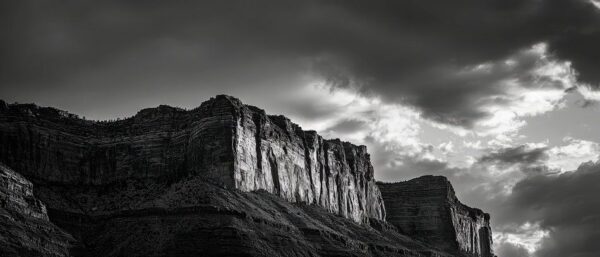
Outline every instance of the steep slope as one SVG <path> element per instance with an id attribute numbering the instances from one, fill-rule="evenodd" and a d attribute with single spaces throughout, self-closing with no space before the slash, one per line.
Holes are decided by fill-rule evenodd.
<path id="1" fill-rule="evenodd" d="M 0 256 L 193 256 L 440 256 L 449 256 L 400 234 L 391 226 L 375 219 L 368 220 L 372 226 L 362 225 L 331 213 L 314 205 L 294 204 L 264 191 L 249 193 L 228 189 L 209 183 L 199 177 L 186 179 L 174 184 L 146 181 L 129 181 L 120 185 L 102 186 L 89 185 L 84 187 L 41 185 L 42 190 L 35 190 L 40 195 L 44 195 L 50 204 L 59 208 L 49 210 L 52 221 L 75 235 L 79 243 L 49 221 L 44 205 L 33 197 L 32 184 L 17 173 L 0 164 L 0 252 Z"/>
<path id="2" fill-rule="evenodd" d="M 384 219 L 385 213 L 382 199 L 374 180 L 373 171 L 366 148 L 335 140 L 325 140 L 313 131 L 305 131 L 282 116 L 269 116 L 262 110 L 255 107 L 243 105 L 239 100 L 228 96 L 218 96 L 205 102 L 198 108 L 188 111 L 166 106 L 143 110 L 131 118 L 113 122 L 96 122 L 79 119 L 63 111 L 26 104 L 14 105 L 0 104 L 0 160 L 19 171 L 32 180 L 64 185 L 104 185 L 123 182 L 129 179 L 157 179 L 175 182 L 188 175 L 198 175 L 229 188 L 234 188 L 244 191 L 265 190 L 293 202 L 314 203 L 330 211 L 360 222 L 369 218 Z"/>
<path id="3" fill-rule="evenodd" d="M 0 232 L 0 256 L 10 257 L 11 256 L 19 257 L 34 256 L 53 256 L 60 257 L 69 255 L 69 249 L 73 240 L 69 235 L 50 222 L 44 204 L 33 196 L 33 185 L 22 176 L 0 163 Z"/>
<path id="4" fill-rule="evenodd" d="M 61 110 L 28 104 L 6 104 L 0 100 L 0 161 L 22 174 L 11 181 L 32 181 L 36 195 L 47 207 L 47 215 L 42 204 L 33 200 L 29 182 L 18 182 L 29 186 L 14 187 L 15 182 L 2 184 L 7 199 L 16 199 L 14 188 L 29 188 L 23 201 L 30 205 L 11 204 L 13 211 L 1 217 L 0 231 L 26 231 L 8 234 L 2 233 L 0 239 L 10 240 L 11 254 L 29 256 L 18 251 L 34 248 L 41 242 L 49 253 L 35 253 L 31 256 L 269 256 L 468 256 L 479 248 L 483 254 L 485 245 L 474 246 L 472 229 L 479 228 L 466 218 L 479 214 L 460 204 L 445 186 L 432 182 L 433 192 L 427 187 L 386 190 L 383 196 L 374 180 L 374 172 L 366 148 L 337 140 L 325 140 L 313 131 L 305 131 L 282 116 L 270 116 L 260 109 L 242 104 L 239 100 L 228 96 L 218 96 L 189 111 L 166 106 L 141 110 L 136 116 L 122 120 L 101 122 L 84 120 Z M 422 208 L 411 194 L 437 195 L 444 192 L 443 200 L 425 201 L 425 209 L 433 209 L 440 226 L 426 231 L 438 236 L 439 241 L 430 241 L 419 232 L 410 230 L 405 225 L 431 222 L 426 215 L 422 221 L 401 214 L 407 206 L 397 204 L 404 198 L 415 205 L 408 208 Z M 392 204 L 389 210 L 394 213 L 386 219 L 385 196 Z M 14 213 L 31 218 L 18 220 L 11 218 Z M 20 225 L 32 220 L 43 225 L 38 226 Z M 18 233 L 37 236 L 7 238 Z M 479 226 L 489 228 L 489 217 Z M 448 236 L 447 232 L 458 228 L 463 229 Z"/>
<path id="5" fill-rule="evenodd" d="M 90 186 L 74 190 L 70 187 L 47 187 L 38 193 L 47 195 L 51 205 L 61 207 L 50 211 L 51 220 L 71 233 L 85 245 L 85 251 L 80 251 L 78 256 L 371 256 L 451 256 L 401 234 L 391 225 L 371 218 L 367 223 L 360 224 L 330 212 L 316 205 L 296 204 L 262 190 L 254 192 L 245 192 L 227 189 L 219 185 L 208 183 L 202 177 L 192 177 L 173 184 L 145 181 L 134 181 L 112 186 Z"/>
<path id="6" fill-rule="evenodd" d="M 492 247 L 492 241 L 489 215 L 478 209 L 471 208 L 461 203 L 455 195 L 453 187 L 445 177 L 437 176 L 424 176 L 404 182 L 392 183 L 378 183 L 386 205 L 388 215 L 386 220 L 395 225 L 404 234 L 421 240 L 450 253 L 463 254 L 467 256 L 490 257 L 494 256 Z"/>

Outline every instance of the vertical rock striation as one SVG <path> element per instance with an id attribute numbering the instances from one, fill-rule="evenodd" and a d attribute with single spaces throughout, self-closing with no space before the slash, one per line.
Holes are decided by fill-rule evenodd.
<path id="1" fill-rule="evenodd" d="M 326 140 L 313 131 L 305 131 L 285 117 L 269 115 L 259 108 L 248 106 L 229 96 L 217 96 L 191 110 L 163 106 L 142 110 L 130 118 L 114 121 L 88 121 L 60 110 L 28 104 L 7 104 L 0 100 L 0 161 L 7 165 L 0 167 L 0 256 L 352 256 L 373 256 L 492 257 L 489 215 L 477 209 L 469 208 L 458 201 L 450 184 L 445 178 L 429 176 L 395 184 L 376 184 L 367 148 L 336 140 Z M 370 227 L 359 223 L 368 221 Z M 54 224 L 70 233 L 66 234 Z M 19 171 L 20 175 L 6 167 Z"/>
<path id="2" fill-rule="evenodd" d="M 200 176 L 228 188 L 234 188 L 244 191 L 264 190 L 282 197 L 291 202 L 301 202 L 318 205 L 330 211 L 359 222 L 372 218 L 383 220 L 385 215 L 382 197 L 375 183 L 372 166 L 366 148 L 337 140 L 325 140 L 313 131 L 304 131 L 285 117 L 268 115 L 261 109 L 243 104 L 233 97 L 220 95 L 189 111 L 166 106 L 142 110 L 131 118 L 110 122 L 98 122 L 83 120 L 65 112 L 51 108 L 43 108 L 30 104 L 1 105 L 0 110 L 0 160 L 20 171 L 31 180 L 63 185 L 107 185 L 134 179 L 177 181 L 188 176 Z"/>
<path id="3" fill-rule="evenodd" d="M 233 167 L 235 187 L 245 191 L 251 191 L 262 189 L 282 197 L 291 202 L 302 202 L 319 205 L 330 211 L 359 222 L 368 218 L 384 219 L 385 213 L 381 195 L 375 183 L 373 168 L 365 146 L 357 146 L 338 140 L 325 140 L 314 131 L 305 131 L 285 117 L 266 115 L 264 111 L 257 108 L 245 106 L 239 109 L 241 113 L 234 134 L 234 150 L 236 158 Z"/>
<path id="4" fill-rule="evenodd" d="M 492 241 L 489 214 L 485 213 L 478 209 L 471 208 L 461 203 L 455 195 L 453 187 L 445 177 L 437 176 L 423 176 L 406 182 L 390 183 L 378 183 L 386 204 L 387 214 L 387 221 L 396 226 L 402 233 L 421 240 L 448 252 L 467 256 L 488 257 L 493 257 Z"/>
<path id="5" fill-rule="evenodd" d="M 0 207 L 6 210 L 13 211 L 28 216 L 44 220 L 48 220 L 47 211 L 45 205 L 33 196 L 33 184 L 19 174 L 11 170 L 0 162 Z"/>
<path id="6" fill-rule="evenodd" d="M 0 163 L 0 256 L 17 256 L 21 257 L 30 256 L 68 256 L 72 240 L 70 236 L 51 223 L 50 224 L 45 205 L 33 196 L 33 184 L 19 174 Z"/>

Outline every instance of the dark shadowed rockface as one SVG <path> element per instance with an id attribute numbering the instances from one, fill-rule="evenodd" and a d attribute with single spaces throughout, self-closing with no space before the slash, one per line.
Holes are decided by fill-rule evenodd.
<path id="1" fill-rule="evenodd" d="M 50 222 L 47 213 L 45 205 L 33 196 L 33 184 L 19 174 L 0 164 L 0 256 L 51 256 L 60 257 L 69 255 L 69 249 L 74 240 L 69 235 Z"/>
<path id="2" fill-rule="evenodd" d="M 471 208 L 461 203 L 455 195 L 453 187 L 445 177 L 439 176 L 423 176 L 406 182 L 390 183 L 378 183 L 385 202 L 388 215 L 386 220 L 398 228 L 402 233 L 431 244 L 447 252 L 464 254 L 468 256 L 493 257 L 492 241 L 489 215 L 478 209 Z"/>
<path id="3" fill-rule="evenodd" d="M 228 96 L 218 96 L 189 111 L 166 106 L 143 110 L 133 117 L 115 122 L 95 122 L 77 119 L 65 112 L 51 108 L 41 108 L 34 105 L 4 105 L 0 119 L 0 160 L 32 179 L 62 185 L 107 185 L 113 183 L 120 183 L 129 179 L 152 179 L 177 181 L 186 176 L 199 175 L 226 187 L 247 191 L 263 189 L 293 202 L 302 202 L 319 205 L 330 211 L 359 222 L 368 218 L 384 219 L 384 208 L 380 193 L 375 185 L 372 168 L 366 148 L 335 140 L 325 140 L 313 131 L 304 131 L 298 126 L 282 116 L 269 116 L 262 110 L 255 107 L 243 105 L 239 100 Z"/>
<path id="4" fill-rule="evenodd" d="M 28 104 L 6 104 L 0 100 L 0 161 L 33 183 L 35 194 L 48 208 L 47 216 L 33 217 L 59 227 L 71 235 L 41 233 L 54 240 L 73 256 L 462 256 L 462 252 L 438 243 L 433 245 L 409 237 L 387 222 L 384 201 L 374 178 L 374 172 L 366 148 L 337 140 L 325 140 L 313 131 L 304 131 L 285 117 L 268 115 L 261 109 L 244 105 L 237 99 L 227 96 L 218 96 L 189 111 L 166 106 L 142 110 L 133 117 L 118 121 L 102 122 L 84 120 L 60 110 Z M 15 187 L 6 186 L 6 195 L 19 194 L 12 191 Z M 25 213 L 42 213 L 22 208 Z M 8 221 L 1 226 L 13 226 Z M 436 234 L 445 230 L 431 230 Z M 36 235 L 37 231 L 24 232 Z"/>

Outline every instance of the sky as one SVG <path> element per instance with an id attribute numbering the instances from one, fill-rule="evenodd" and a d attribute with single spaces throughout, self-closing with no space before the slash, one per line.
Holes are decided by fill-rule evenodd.
<path id="1" fill-rule="evenodd" d="M 216 94 L 228 94 L 275 114 L 284 114 L 306 129 L 316 130 L 327 138 L 337 138 L 368 146 L 378 181 L 401 181 L 427 174 L 443 175 L 449 178 L 462 202 L 491 213 L 496 253 L 501 257 L 583 257 L 600 256 L 600 152 L 600 71 L 600 0 L 588 0 L 317 1 L 39 1 L 1 1 L 0 6 L 0 99 L 9 102 L 33 103 L 59 108 L 90 119 L 105 120 L 134 115 L 140 109 L 165 104 L 191 109 Z"/>

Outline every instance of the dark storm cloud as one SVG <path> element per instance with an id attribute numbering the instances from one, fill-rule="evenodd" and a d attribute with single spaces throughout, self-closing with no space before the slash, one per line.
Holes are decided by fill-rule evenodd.
<path id="1" fill-rule="evenodd" d="M 555 176 L 540 175 L 528 177 L 515 186 L 508 202 L 504 207 L 514 216 L 530 222 L 539 222 L 541 228 L 549 231 L 549 236 L 542 241 L 541 249 L 537 252 L 537 256 L 543 257 L 566 256 L 579 256 L 583 257 L 600 256 L 600 245 L 596 244 L 600 241 L 600 200 L 600 186 L 600 162 L 596 163 L 589 162 L 583 164 L 575 171 Z"/>
<path id="2" fill-rule="evenodd" d="M 492 152 L 479 158 L 479 163 L 490 163 L 513 164 L 533 164 L 540 163 L 548 159 L 548 156 L 546 152 L 548 149 L 547 147 L 543 147 L 530 149 L 525 144 L 520 146 L 500 149 Z"/>
<path id="3" fill-rule="evenodd" d="M 6 95 L 19 91 L 34 91 L 41 88 L 65 98 L 73 88 L 102 88 L 102 92 L 138 91 L 150 84 L 169 84 L 176 88 L 160 87 L 154 93 L 175 91 L 188 92 L 190 87 L 206 85 L 229 92 L 228 88 L 241 88 L 263 83 L 271 77 L 290 76 L 299 69 L 308 68 L 340 86 L 357 84 L 392 101 L 401 100 L 419 107 L 426 117 L 442 122 L 467 127 L 490 114 L 476 103 L 483 97 L 503 95 L 496 85 L 497 79 L 519 77 L 531 70 L 531 62 L 521 58 L 518 66 L 489 75 L 456 73 L 466 67 L 487 62 L 500 61 L 539 42 L 547 42 L 552 53 L 561 58 L 572 61 L 584 80 L 596 84 L 600 79 L 595 69 L 598 65 L 599 23 L 600 13 L 589 1 L 575 0 L 518 1 L 514 0 L 461 1 L 288 1 L 180 2 L 158 1 L 128 2 L 118 1 L 74 1 L 57 3 L 50 1 L 12 1 L 3 3 L 0 82 Z"/>

